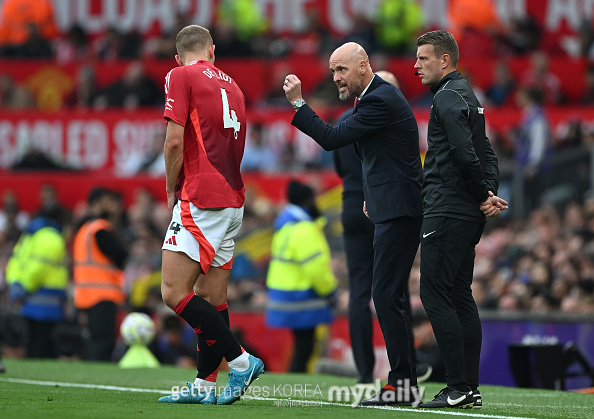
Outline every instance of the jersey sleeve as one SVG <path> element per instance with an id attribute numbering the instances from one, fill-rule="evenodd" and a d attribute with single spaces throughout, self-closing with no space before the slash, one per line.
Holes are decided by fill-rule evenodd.
<path id="1" fill-rule="evenodd" d="M 190 85 L 183 67 L 178 67 L 170 71 L 165 78 L 165 103 L 164 118 L 167 120 L 171 120 L 182 126 L 185 126 L 188 117 L 190 93 Z"/>

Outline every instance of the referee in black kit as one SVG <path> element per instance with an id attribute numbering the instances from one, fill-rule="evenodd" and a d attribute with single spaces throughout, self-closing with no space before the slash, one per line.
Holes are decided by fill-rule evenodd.
<path id="1" fill-rule="evenodd" d="M 479 380 L 479 366 L 482 337 L 481 324 L 471 290 L 476 245 L 480 240 L 487 217 L 496 216 L 507 207 L 507 202 L 496 196 L 498 185 L 498 162 L 485 133 L 484 111 L 469 85 L 456 70 L 459 54 L 457 43 L 451 34 L 442 29 L 421 35 L 417 41 L 417 60 L 414 67 L 423 84 L 430 86 L 434 96 L 428 124 L 428 149 L 424 165 L 425 179 L 423 186 L 423 222 L 421 232 L 421 299 L 432 325 L 445 364 L 447 385 L 432 401 L 421 404 L 422 408 L 467 407 L 481 408 L 482 400 L 478 388 Z"/>

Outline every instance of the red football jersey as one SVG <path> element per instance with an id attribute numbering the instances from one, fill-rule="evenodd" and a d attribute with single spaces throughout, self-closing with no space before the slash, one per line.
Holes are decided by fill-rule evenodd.
<path id="1" fill-rule="evenodd" d="M 199 208 L 241 207 L 245 199 L 245 190 L 240 171 L 240 166 L 244 150 L 246 129 L 245 98 L 241 90 L 231 78 L 208 61 L 200 60 L 185 66 L 175 68 L 168 73 L 165 80 L 165 88 L 166 100 L 164 117 L 184 126 L 183 164 L 177 183 L 176 195 L 179 200 L 190 201 Z"/>

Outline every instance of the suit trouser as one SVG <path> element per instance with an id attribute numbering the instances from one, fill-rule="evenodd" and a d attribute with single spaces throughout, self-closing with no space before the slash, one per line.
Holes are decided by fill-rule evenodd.
<path id="1" fill-rule="evenodd" d="M 408 289 L 409 275 L 418 249 L 420 229 L 422 222 L 422 217 L 400 217 L 375 225 L 374 250 L 373 285 L 372 294 L 379 322 L 386 346 L 387 353 L 391 368 L 388 377 L 388 384 L 395 386 L 405 384 L 399 380 L 410 379 L 410 386 L 417 384 L 415 366 L 412 362 L 414 351 L 414 346 Z"/>
<path id="2" fill-rule="evenodd" d="M 373 379 L 373 373 L 375 361 L 373 342 L 373 319 L 370 307 L 372 288 L 374 254 L 373 250 L 374 226 L 361 210 L 362 200 L 355 203 L 349 203 L 345 201 L 342 216 L 342 221 L 344 229 L 344 241 L 349 277 L 349 308 L 348 313 L 350 340 L 354 359 L 359 375 L 359 383 L 371 383 Z"/>
<path id="3" fill-rule="evenodd" d="M 466 383 L 472 386 L 478 386 L 480 354 L 482 341 L 482 330 L 477 308 L 471 292 L 476 245 L 479 241 L 484 228 L 484 223 L 471 222 L 447 217 L 424 218 L 422 230 L 424 236 L 421 240 L 421 265 L 420 296 L 433 328 L 443 359 L 446 371 L 446 381 L 449 386 Z"/>

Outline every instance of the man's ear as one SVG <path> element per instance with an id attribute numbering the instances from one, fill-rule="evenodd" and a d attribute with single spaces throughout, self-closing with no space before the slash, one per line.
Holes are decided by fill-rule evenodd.
<path id="1" fill-rule="evenodd" d="M 444 54 L 441 59 L 442 61 L 442 69 L 444 69 L 448 67 L 451 61 L 451 58 L 449 54 Z"/>
<path id="2" fill-rule="evenodd" d="M 179 55 L 175 55 L 175 59 L 177 64 L 179 65 L 177 66 L 183 66 L 183 62 L 182 62 L 180 57 Z"/>

